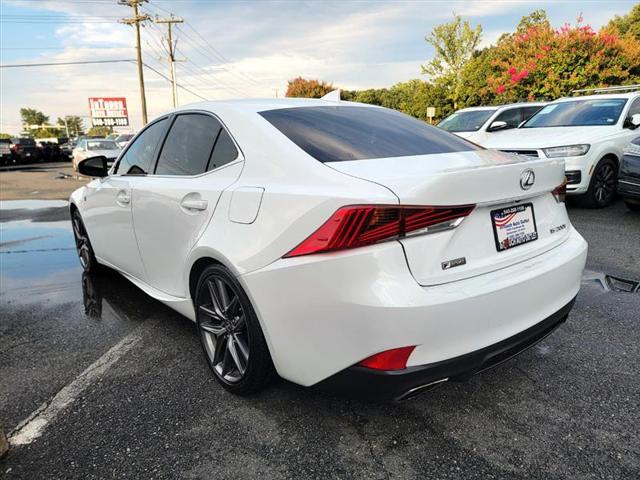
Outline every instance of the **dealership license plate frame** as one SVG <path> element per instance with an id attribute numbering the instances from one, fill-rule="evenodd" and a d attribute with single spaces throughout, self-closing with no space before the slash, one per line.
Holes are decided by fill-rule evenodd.
<path id="1" fill-rule="evenodd" d="M 491 210 L 490 215 L 495 244 L 497 252 L 500 253 L 511 249 L 520 246 L 536 241 L 539 238 L 533 203 L 529 202 L 527 203 L 517 204 L 502 208 Z M 533 231 L 527 231 L 524 233 L 535 233 L 533 237 L 516 244 L 507 246 L 506 247 L 502 246 L 498 232 L 498 227 L 496 224 L 496 214 L 504 215 L 506 212 L 519 214 L 518 213 L 524 212 L 529 214 L 533 227 Z M 508 222 L 508 224 L 513 222 Z"/>

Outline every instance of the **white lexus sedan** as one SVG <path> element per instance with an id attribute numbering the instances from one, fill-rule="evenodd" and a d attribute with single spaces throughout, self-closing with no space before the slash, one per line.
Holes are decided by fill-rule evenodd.
<path id="1" fill-rule="evenodd" d="M 221 386 L 236 394 L 248 394 L 264 387 L 274 373 L 303 386 L 316 386 L 371 399 L 401 400 L 444 381 L 460 381 L 510 358 L 544 338 L 566 319 L 579 289 L 587 252 L 586 242 L 571 225 L 564 205 L 565 185 L 563 160 L 517 157 L 485 149 L 398 112 L 374 106 L 320 99 L 276 99 L 208 102 L 181 107 L 152 121 L 131 141 L 108 172 L 104 157 L 85 159 L 79 171 L 97 178 L 72 194 L 70 208 L 81 265 L 90 272 L 103 265 L 115 269 L 148 294 L 197 323 L 207 361 Z"/>

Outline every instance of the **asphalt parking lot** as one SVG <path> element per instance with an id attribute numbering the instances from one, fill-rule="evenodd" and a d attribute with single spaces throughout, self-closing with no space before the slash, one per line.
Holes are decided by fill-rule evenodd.
<path id="1" fill-rule="evenodd" d="M 571 219 L 591 244 L 586 276 L 570 320 L 553 335 L 514 360 L 461 384 L 447 384 L 399 405 L 359 403 L 279 381 L 263 393 L 246 399 L 229 395 L 216 384 L 205 362 L 194 325 L 115 274 L 83 278 L 76 256 L 65 201 L 16 200 L 3 202 L 1 210 L 0 424 L 17 443 L 0 465 L 0 475 L 6 478 L 356 478 L 640 479 L 640 294 L 609 290 L 602 274 L 640 281 L 640 216 L 627 211 L 621 202 L 606 210 L 591 211 L 569 205 Z"/>

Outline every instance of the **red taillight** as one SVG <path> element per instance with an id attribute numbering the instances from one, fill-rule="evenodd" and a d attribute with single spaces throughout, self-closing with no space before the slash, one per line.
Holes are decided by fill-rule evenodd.
<path id="1" fill-rule="evenodd" d="M 19 152 L 21 146 L 18 144 L 12 144 L 10 148 L 11 150 L 15 152 Z"/>
<path id="2" fill-rule="evenodd" d="M 468 216 L 475 206 L 468 205 L 444 207 L 355 205 L 340 208 L 321 227 L 284 257 L 291 257 L 354 248 L 369 245 L 383 241 L 403 237 L 413 232 L 438 225 L 449 223 Z"/>
<path id="3" fill-rule="evenodd" d="M 562 203 L 565 202 L 567 189 L 567 179 L 565 178 L 563 182 L 552 191 L 552 193 L 554 197 L 558 203 Z"/>
<path id="4" fill-rule="evenodd" d="M 406 364 L 409 357 L 415 348 L 415 346 L 408 346 L 385 351 L 377 354 L 376 354 L 361 361 L 358 365 L 377 370 L 400 370 L 406 368 Z"/>

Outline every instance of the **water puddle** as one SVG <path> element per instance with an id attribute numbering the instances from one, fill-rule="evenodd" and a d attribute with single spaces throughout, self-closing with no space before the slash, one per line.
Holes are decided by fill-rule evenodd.
<path id="1" fill-rule="evenodd" d="M 0 202 L 0 304 L 5 305 L 25 304 L 39 302 L 64 302 L 80 296 L 81 290 L 80 274 L 81 270 L 75 251 L 75 245 L 68 212 L 68 202 L 61 200 L 18 200 Z"/>

